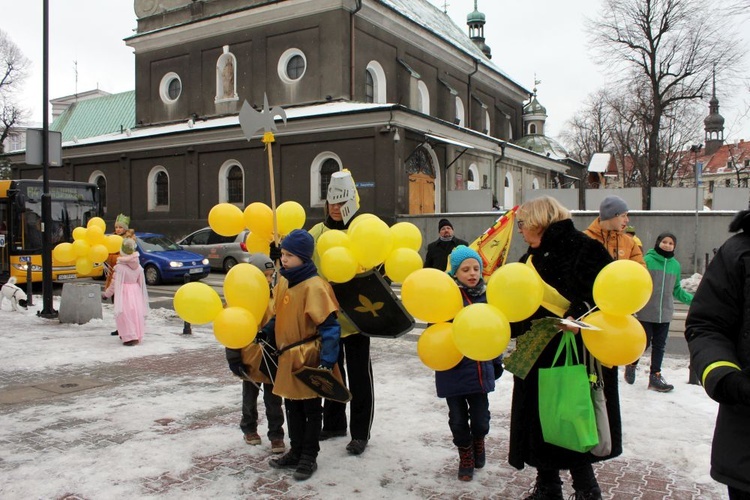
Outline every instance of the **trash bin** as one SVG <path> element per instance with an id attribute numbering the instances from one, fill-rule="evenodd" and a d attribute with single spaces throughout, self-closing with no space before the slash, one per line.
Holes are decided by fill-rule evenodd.
<path id="1" fill-rule="evenodd" d="M 61 323 L 69 323 L 84 324 L 93 319 L 102 319 L 101 287 L 97 284 L 89 283 L 65 283 L 63 286 L 60 305 L 59 309 L 58 318 Z"/>

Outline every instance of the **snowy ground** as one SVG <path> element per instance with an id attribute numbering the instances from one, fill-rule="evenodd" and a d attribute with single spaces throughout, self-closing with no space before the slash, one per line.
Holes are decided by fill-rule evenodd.
<path id="1" fill-rule="evenodd" d="M 182 323 L 172 310 L 152 309 L 144 344 L 126 348 L 108 334 L 114 327 L 111 304 L 104 304 L 104 319 L 76 326 L 38 318 L 33 310 L 14 313 L 5 302 L 0 311 L 0 394 L 74 377 L 102 384 L 85 391 L 17 403 L 0 402 L 0 499 L 51 498 L 343 498 L 517 498 L 533 483 L 533 470 L 516 471 L 507 465 L 507 439 L 512 377 L 504 374 L 491 398 L 492 427 L 488 441 L 488 464 L 470 484 L 456 481 L 457 454 L 450 440 L 445 402 L 435 396 L 433 372 L 421 364 L 416 355 L 415 333 L 398 339 L 373 339 L 372 349 L 376 386 L 376 411 L 371 444 L 361 457 L 349 457 L 344 450 L 348 438 L 322 442 L 318 472 L 307 482 L 297 483 L 287 474 L 267 468 L 268 450 L 263 416 L 259 431 L 264 437 L 264 447 L 245 446 L 239 430 L 240 385 L 225 367 L 222 347 L 215 341 L 209 327 L 193 327 L 193 336 L 182 336 Z M 664 498 L 725 498 L 724 488 L 708 476 L 710 446 L 717 406 L 699 386 L 688 385 L 688 359 L 666 358 L 663 370 L 665 378 L 677 387 L 672 393 L 662 394 L 646 390 L 649 357 L 644 355 L 635 385 L 620 384 L 625 444 L 620 463 L 640 465 L 643 460 L 662 468 L 666 479 L 678 485 L 696 486 L 701 493 Z"/>

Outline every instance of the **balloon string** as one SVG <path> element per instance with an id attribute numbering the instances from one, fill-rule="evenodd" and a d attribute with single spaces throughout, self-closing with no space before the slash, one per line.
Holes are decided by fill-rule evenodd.
<path id="1" fill-rule="evenodd" d="M 578 318 L 576 319 L 579 321 L 584 320 L 582 319 L 598 309 L 598 305 L 597 307 L 596 305 L 590 309 L 585 313 Z"/>

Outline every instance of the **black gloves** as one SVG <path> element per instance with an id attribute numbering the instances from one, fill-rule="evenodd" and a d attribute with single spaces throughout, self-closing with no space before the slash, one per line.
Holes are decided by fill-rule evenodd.
<path id="1" fill-rule="evenodd" d="M 271 260 L 275 262 L 280 260 L 281 256 L 281 251 L 280 246 L 275 243 L 276 242 L 271 242 L 269 246 L 269 256 Z"/>
<path id="2" fill-rule="evenodd" d="M 242 361 L 241 349 L 234 349 L 226 348 L 226 357 L 230 371 L 235 375 L 240 378 L 249 379 L 249 376 Z"/>
<path id="3" fill-rule="evenodd" d="M 721 403 L 730 404 L 741 404 L 750 405 L 750 374 L 740 371 L 736 371 L 725 376 L 720 380 L 715 393 L 715 400 Z"/>

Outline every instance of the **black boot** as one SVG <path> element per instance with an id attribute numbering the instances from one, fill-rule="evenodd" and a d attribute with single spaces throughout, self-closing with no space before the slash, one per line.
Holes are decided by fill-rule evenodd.
<path id="1" fill-rule="evenodd" d="M 524 498 L 523 500 L 564 500 L 562 489 L 562 483 L 556 484 L 541 484 L 537 482 L 534 487 L 530 495 Z"/>
<path id="2" fill-rule="evenodd" d="M 474 463 L 474 468 L 480 469 L 484 467 L 486 462 L 485 442 L 484 438 L 473 439 Z"/>
<path id="3" fill-rule="evenodd" d="M 475 466 L 473 446 L 468 446 L 466 447 L 458 447 L 459 457 L 458 479 L 462 481 L 472 481 Z"/>
<path id="4" fill-rule="evenodd" d="M 310 478 L 317 469 L 316 458 L 312 456 L 303 454 L 299 459 L 295 472 L 293 473 L 293 477 L 297 480 L 305 480 Z"/>
<path id="5" fill-rule="evenodd" d="M 269 466 L 273 468 L 280 469 L 296 469 L 300 461 L 300 456 L 298 452 L 294 450 L 290 450 L 290 451 L 280 457 L 269 460 Z"/>
<path id="6" fill-rule="evenodd" d="M 573 500 L 602 500 L 602 496 L 601 491 L 599 487 L 594 487 L 584 491 L 576 491 L 574 495 Z"/>

